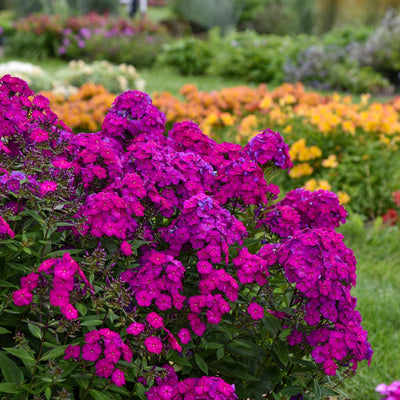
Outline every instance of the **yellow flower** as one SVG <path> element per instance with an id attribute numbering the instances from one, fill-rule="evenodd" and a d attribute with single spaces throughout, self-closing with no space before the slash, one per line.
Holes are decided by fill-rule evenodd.
<path id="1" fill-rule="evenodd" d="M 289 125 L 285 127 L 282 132 L 284 133 L 288 133 L 292 132 L 292 125 Z"/>
<path id="2" fill-rule="evenodd" d="M 254 115 L 249 115 L 245 117 L 244 117 L 241 122 L 238 128 L 241 134 L 245 136 L 248 136 L 254 133 L 256 127 L 258 126 L 259 122 L 256 116 Z"/>
<path id="3" fill-rule="evenodd" d="M 268 109 L 272 105 L 273 101 L 271 97 L 270 96 L 266 96 L 261 100 L 260 104 L 260 108 L 263 109 Z"/>
<path id="4" fill-rule="evenodd" d="M 337 167 L 338 163 L 337 160 L 336 155 L 332 154 L 328 156 L 328 158 L 323 160 L 322 162 L 322 166 L 326 168 L 333 168 Z"/>
<path id="5" fill-rule="evenodd" d="M 351 199 L 351 198 L 346 192 L 342 191 L 338 191 L 337 194 L 340 204 L 342 204 L 343 205 L 348 203 Z"/>
<path id="6" fill-rule="evenodd" d="M 234 125 L 235 121 L 235 118 L 230 113 L 226 112 L 220 115 L 220 117 L 222 121 L 225 126 L 230 126 Z"/>
<path id="7" fill-rule="evenodd" d="M 316 180 L 316 179 L 313 178 L 309 180 L 304 184 L 303 188 L 309 191 L 315 191 L 317 188 L 318 184 Z"/>
<path id="8" fill-rule="evenodd" d="M 212 112 L 205 118 L 204 123 L 204 124 L 212 126 L 213 125 L 217 124 L 219 120 L 218 116 L 216 112 Z"/>
<path id="9" fill-rule="evenodd" d="M 327 190 L 331 190 L 332 187 L 331 186 L 328 182 L 327 180 L 318 180 L 318 189 Z"/>
<path id="10" fill-rule="evenodd" d="M 298 178 L 305 175 L 311 175 L 313 172 L 314 171 L 312 167 L 307 163 L 302 163 L 296 165 L 290 170 L 289 175 L 292 178 Z"/>

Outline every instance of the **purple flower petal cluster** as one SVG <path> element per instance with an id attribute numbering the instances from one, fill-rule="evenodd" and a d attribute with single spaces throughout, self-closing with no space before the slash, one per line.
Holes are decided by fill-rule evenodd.
<path id="1" fill-rule="evenodd" d="M 137 224 L 133 216 L 137 211 L 128 207 L 126 201 L 114 192 L 105 190 L 101 192 L 92 194 L 88 196 L 85 203 L 79 213 L 87 218 L 86 227 L 80 229 L 80 234 L 87 234 L 88 232 L 95 237 L 100 237 L 104 235 L 109 237 L 114 236 L 121 239 L 126 239 L 127 236 L 132 236 L 136 230 Z"/>
<path id="2" fill-rule="evenodd" d="M 235 386 L 227 383 L 219 377 L 209 377 L 205 376 L 200 378 L 188 378 L 180 382 L 172 367 L 167 365 L 163 366 L 167 373 L 165 377 L 156 379 L 157 385 L 152 387 L 146 394 L 148 400 L 167 400 L 171 399 L 180 400 L 234 400 L 238 398 L 235 393 Z"/>
<path id="3" fill-rule="evenodd" d="M 265 165 L 271 163 L 281 169 L 286 169 L 288 170 L 293 167 L 289 152 L 289 147 L 283 140 L 279 132 L 275 132 L 270 129 L 262 131 L 257 135 L 251 139 L 249 143 L 245 146 L 244 150 L 250 155 L 251 159 L 255 161 L 261 165 Z"/>
<path id="4" fill-rule="evenodd" d="M 104 137 L 100 133 L 81 133 L 72 138 L 71 143 L 74 153 L 74 163 L 71 164 L 76 174 L 79 174 L 85 187 L 89 187 L 89 184 L 95 180 L 102 182 L 112 181 L 122 174 L 122 161 L 121 159 L 123 152 L 121 145 L 115 140 L 108 137 Z"/>
<path id="5" fill-rule="evenodd" d="M 291 236 L 299 229 L 313 228 L 333 229 L 340 226 L 340 223 L 345 223 L 347 214 L 346 210 L 340 203 L 335 193 L 323 190 L 318 190 L 313 192 L 300 188 L 287 193 L 284 199 L 274 206 L 266 209 L 266 212 L 260 214 L 257 227 L 268 227 L 273 232 L 284 238 Z"/>
<path id="6" fill-rule="evenodd" d="M 86 361 L 95 363 L 95 372 L 97 376 L 109 379 L 117 386 L 121 386 L 125 384 L 125 377 L 124 372 L 117 368 L 117 363 L 122 359 L 127 362 L 132 362 L 133 353 L 128 344 L 123 342 L 122 338 L 118 333 L 107 328 L 89 331 L 85 336 L 85 342 L 80 348 L 80 345 L 69 345 L 66 349 L 64 359 L 68 359 L 72 358 L 76 360 L 80 358 Z"/>
<path id="7" fill-rule="evenodd" d="M 38 288 L 40 276 L 38 273 L 45 273 L 51 276 L 53 286 L 49 291 L 49 298 L 50 304 L 56 307 L 60 307 L 60 312 L 64 315 L 67 320 L 73 320 L 78 318 L 78 311 L 71 303 L 70 293 L 82 282 L 90 288 L 90 284 L 76 261 L 66 252 L 61 259 L 49 259 L 41 263 L 38 269 L 37 273 L 32 272 L 28 276 L 21 278 L 21 288 L 13 293 L 13 297 L 14 303 L 18 306 L 28 305 L 32 302 L 34 289 Z M 42 278 L 42 283 L 49 289 L 48 283 Z"/>
<path id="8" fill-rule="evenodd" d="M 367 332 L 361 327 L 361 316 L 355 309 L 356 299 L 350 295 L 350 288 L 356 284 L 356 261 L 351 250 L 344 245 L 342 235 L 332 230 L 322 229 L 305 229 L 298 231 L 290 238 L 281 242 L 277 246 L 278 261 L 282 265 L 286 277 L 290 283 L 294 284 L 299 294 L 296 307 L 299 318 L 304 318 L 303 324 L 308 328 L 315 327 L 310 332 L 304 335 L 306 342 L 314 348 L 311 354 L 316 362 L 322 364 L 326 374 L 335 375 L 337 367 L 351 364 L 356 367 L 357 362 L 366 359 L 370 359 L 372 354 L 367 339 Z M 300 334 L 296 333 L 289 338 L 289 343 L 296 344 L 300 338 Z"/>
<path id="9" fill-rule="evenodd" d="M 228 252 L 230 245 L 236 242 L 241 244 L 243 239 L 246 235 L 246 229 L 242 223 L 234 217 L 226 210 L 221 207 L 217 201 L 204 194 L 200 194 L 185 201 L 181 214 L 170 226 L 169 230 L 165 233 L 164 238 L 170 245 L 170 249 L 178 254 L 185 244 L 190 243 L 197 252 L 198 260 L 209 260 L 213 263 L 221 263 L 223 254 L 227 263 L 229 255 Z"/>
<path id="10" fill-rule="evenodd" d="M 150 307 L 153 301 L 159 310 L 164 311 L 173 306 L 180 311 L 186 298 L 181 293 L 183 287 L 182 282 L 184 278 L 185 269 L 180 261 L 175 260 L 174 257 L 166 253 L 157 251 L 149 251 L 142 257 L 139 268 L 135 268 L 127 270 L 121 274 L 121 281 L 128 283 L 135 298 L 138 305 L 144 307 Z"/>
<path id="11" fill-rule="evenodd" d="M 123 144 L 128 143 L 134 138 L 141 134 L 154 138 L 164 138 L 165 125 L 166 119 L 164 114 L 155 107 L 152 103 L 151 97 L 147 94 L 136 90 L 133 91 L 127 91 L 117 97 L 114 101 L 102 124 L 102 131 L 107 133 L 107 136 L 115 138 Z"/>
<path id="12" fill-rule="evenodd" d="M 252 254 L 249 251 L 245 246 L 239 252 L 239 256 L 233 259 L 233 263 L 238 270 L 237 273 L 237 277 L 240 283 L 244 285 L 251 284 L 255 282 L 260 286 L 264 286 L 267 282 L 267 278 L 269 275 L 268 267 L 269 265 L 268 261 L 263 259 L 260 255 Z"/>

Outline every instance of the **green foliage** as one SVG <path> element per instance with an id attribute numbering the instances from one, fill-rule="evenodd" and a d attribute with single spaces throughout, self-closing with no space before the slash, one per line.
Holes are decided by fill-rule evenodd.
<path id="1" fill-rule="evenodd" d="M 167 65 L 175 67 L 182 75 L 200 75 L 205 74 L 207 69 L 211 63 L 211 58 L 213 55 L 212 51 L 206 42 L 190 37 L 188 38 L 182 39 L 170 44 L 166 45 L 157 60 L 160 65 Z"/>

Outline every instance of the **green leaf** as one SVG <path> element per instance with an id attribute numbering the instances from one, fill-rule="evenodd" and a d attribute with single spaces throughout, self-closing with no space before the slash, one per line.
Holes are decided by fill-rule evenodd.
<path id="1" fill-rule="evenodd" d="M 18 358 L 29 366 L 35 365 L 36 361 L 32 355 L 22 348 L 3 348 L 3 350 L 4 350 L 10 354 L 13 355 Z"/>
<path id="2" fill-rule="evenodd" d="M 26 321 L 28 325 L 29 330 L 35 338 L 42 339 L 42 335 L 40 327 L 37 326 L 37 325 L 30 321 Z"/>
<path id="3" fill-rule="evenodd" d="M 321 388 L 317 379 L 314 379 L 313 384 L 313 389 L 315 397 L 316 400 L 320 400 L 322 395 L 322 393 Z"/>
<path id="4" fill-rule="evenodd" d="M 278 357 L 281 362 L 286 366 L 288 364 L 289 360 L 289 353 L 288 348 L 286 344 L 282 342 L 275 342 L 273 346 L 273 350 Z"/>
<path id="5" fill-rule="evenodd" d="M 181 365 L 187 366 L 191 367 L 192 366 L 190 362 L 187 358 L 180 356 L 175 352 L 173 352 L 169 358 L 168 356 L 168 359 L 176 364 Z"/>
<path id="6" fill-rule="evenodd" d="M 114 400 L 106 394 L 100 391 L 94 389 L 90 389 L 88 392 L 92 397 L 95 400 Z"/>
<path id="7" fill-rule="evenodd" d="M 145 387 L 140 383 L 136 383 L 135 386 L 135 393 L 139 398 L 143 400 L 147 400 L 147 398 L 145 394 Z"/>
<path id="8" fill-rule="evenodd" d="M 59 357 L 65 353 L 65 349 L 67 348 L 67 345 L 61 345 L 63 346 L 58 346 L 45 353 L 41 358 L 41 361 L 45 361 L 51 359 L 53 360 Z"/>
<path id="9" fill-rule="evenodd" d="M 47 400 L 50 400 L 51 396 L 51 389 L 50 387 L 46 387 L 45 391 L 44 393 Z"/>
<path id="10" fill-rule="evenodd" d="M 22 372 L 14 361 L 7 357 L 4 353 L 0 353 L 0 368 L 5 382 L 14 383 L 19 383 L 23 382 L 23 374 Z"/>
<path id="11" fill-rule="evenodd" d="M 201 370 L 207 375 L 208 373 L 208 366 L 204 359 L 198 354 L 196 352 L 195 357 L 195 359 L 196 363 Z"/>
<path id="12" fill-rule="evenodd" d="M 217 359 L 220 360 L 224 357 L 224 349 L 225 348 L 222 347 L 218 348 L 217 353 Z"/>
<path id="13" fill-rule="evenodd" d="M 75 306 L 79 313 L 83 316 L 85 316 L 87 313 L 87 307 L 84 305 L 80 303 L 75 303 Z"/>
<path id="14" fill-rule="evenodd" d="M 17 288 L 17 286 L 9 282 L 2 280 L 0 280 L 0 287 L 8 287 Z"/>
<path id="15" fill-rule="evenodd" d="M 283 395 L 289 396 L 293 396 L 298 394 L 302 394 L 303 392 L 302 386 L 294 385 L 292 386 L 287 386 L 281 389 L 279 393 Z"/>
<path id="16" fill-rule="evenodd" d="M 0 327 L 0 334 L 4 334 L 11 333 L 10 331 L 2 327 Z"/>
<path id="17" fill-rule="evenodd" d="M 90 321 L 85 321 L 80 324 L 82 326 L 98 326 L 103 324 L 103 321 L 99 320 L 88 320 Z"/>
<path id="18" fill-rule="evenodd" d="M 22 390 L 21 389 L 17 383 L 0 383 L 0 392 L 5 393 L 18 393 Z"/>

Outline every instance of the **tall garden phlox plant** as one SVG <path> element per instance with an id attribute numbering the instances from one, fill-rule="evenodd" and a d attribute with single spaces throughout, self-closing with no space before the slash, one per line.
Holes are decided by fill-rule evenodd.
<path id="1" fill-rule="evenodd" d="M 227 399 L 245 398 L 260 399 L 319 399 L 334 392 L 335 382 L 353 374 L 359 361 L 370 359 L 372 354 L 351 289 L 355 284 L 355 258 L 334 228 L 345 222 L 346 212 L 332 192 L 295 190 L 280 198 L 279 187 L 270 182 L 276 172 L 292 167 L 287 147 L 279 133 L 266 129 L 244 146 L 216 142 L 204 135 L 194 122 L 177 122 L 169 132 L 165 132 L 165 117 L 145 93 L 130 90 L 118 96 L 105 118 L 100 132 L 73 134 L 50 109 L 46 97 L 34 94 L 23 80 L 6 76 L 0 80 L 0 184 L 1 340 L 0 365 L 2 380 L 0 390 L 4 398 L 21 399 Z"/>

